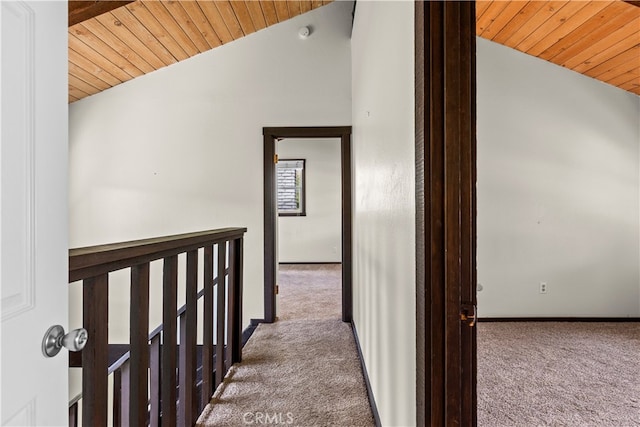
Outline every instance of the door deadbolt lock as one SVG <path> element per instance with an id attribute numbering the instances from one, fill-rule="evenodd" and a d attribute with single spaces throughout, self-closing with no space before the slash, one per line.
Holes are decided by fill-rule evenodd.
<path id="1" fill-rule="evenodd" d="M 84 348 L 88 339 L 88 334 L 85 328 L 76 329 L 65 334 L 64 329 L 61 325 L 54 325 L 46 333 L 42 342 L 42 350 L 45 357 L 53 357 L 57 355 L 63 346 L 64 347 L 73 352 L 81 351 Z"/>

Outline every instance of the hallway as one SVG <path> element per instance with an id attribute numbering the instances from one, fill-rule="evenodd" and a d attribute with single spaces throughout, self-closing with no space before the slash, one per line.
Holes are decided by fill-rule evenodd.
<path id="1" fill-rule="evenodd" d="M 279 319 L 275 324 L 260 324 L 244 348 L 242 363 L 232 368 L 224 382 L 216 392 L 211 404 L 206 407 L 198 422 L 202 426 L 238 426 L 256 424 L 283 424 L 299 426 L 373 426 L 374 424 L 351 327 L 340 320 L 341 306 L 340 294 L 341 272 L 339 265 L 281 265 L 279 278 L 280 296 L 278 309 Z"/>

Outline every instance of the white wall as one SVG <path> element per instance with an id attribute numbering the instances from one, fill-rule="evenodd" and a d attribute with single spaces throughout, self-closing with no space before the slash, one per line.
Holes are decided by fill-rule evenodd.
<path id="1" fill-rule="evenodd" d="M 353 30 L 352 49 L 354 200 L 354 322 L 359 338 L 382 424 L 386 426 L 415 426 L 416 405 L 415 388 L 415 216 L 414 95 L 414 2 L 358 2 Z"/>
<path id="2" fill-rule="evenodd" d="M 306 216 L 281 216 L 278 220 L 278 255 L 280 263 L 319 262 L 341 262 L 341 164 L 340 139 L 285 139 L 277 142 L 277 152 L 280 159 L 305 159 Z"/>
<path id="3" fill-rule="evenodd" d="M 75 247 L 231 226 L 249 227 L 245 239 L 244 323 L 263 316 L 263 235 L 262 126 L 348 125 L 351 121 L 350 42 L 352 2 L 336 2 L 306 14 L 74 103 L 70 107 L 70 245 Z M 110 312 L 112 337 L 129 319 L 124 307 L 117 307 Z M 298 39 L 298 29 L 304 25 L 312 26 L 312 35 L 306 40 Z"/>
<path id="4" fill-rule="evenodd" d="M 640 97 L 560 67 L 483 39 L 477 38 L 478 102 L 478 279 L 484 289 L 478 295 L 479 316 L 640 316 L 639 239 L 639 177 Z M 539 294 L 539 282 L 548 283 L 548 294 Z"/>

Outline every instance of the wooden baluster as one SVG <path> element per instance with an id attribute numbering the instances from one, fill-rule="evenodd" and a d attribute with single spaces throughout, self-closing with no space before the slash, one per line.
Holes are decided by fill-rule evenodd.
<path id="1" fill-rule="evenodd" d="M 234 322 L 234 317 L 237 309 L 235 303 L 237 296 L 235 284 L 235 251 L 236 241 L 232 239 L 229 244 L 228 286 L 227 311 L 227 336 L 226 359 L 227 372 L 233 363 L 233 349 L 237 340 L 235 333 Z"/>
<path id="2" fill-rule="evenodd" d="M 217 315 L 216 330 L 217 334 L 216 341 L 216 349 L 215 388 L 221 383 L 225 374 L 224 365 L 224 350 L 225 328 L 225 281 L 226 259 L 226 242 L 218 243 L 217 283 Z"/>
<path id="3" fill-rule="evenodd" d="M 233 284 L 234 288 L 235 300 L 233 304 L 235 308 L 233 318 L 229 320 L 233 322 L 232 356 L 231 363 L 239 363 L 242 359 L 242 325 L 243 283 L 243 237 L 234 240 L 234 251 L 233 255 L 234 261 L 234 279 Z"/>
<path id="4" fill-rule="evenodd" d="M 108 365 L 107 359 L 108 349 L 108 274 L 102 274 L 83 281 L 83 324 L 90 338 L 82 352 L 83 380 L 83 401 L 82 422 L 83 426 L 107 426 L 107 397 L 108 391 L 107 387 Z"/>
<path id="5" fill-rule="evenodd" d="M 177 320 L 176 316 L 177 300 L 177 290 L 178 256 L 172 256 L 164 259 L 163 276 L 163 330 L 162 334 L 163 340 L 161 359 L 162 366 L 161 381 L 162 427 L 172 427 L 176 425 L 177 413 L 176 405 L 177 401 L 176 384 L 176 372 L 177 362 L 176 358 L 177 336 Z"/>
<path id="6" fill-rule="evenodd" d="M 195 424 L 197 408 L 195 380 L 196 376 L 196 357 L 197 307 L 197 275 L 198 253 L 197 249 L 187 252 L 186 297 L 186 311 L 180 318 L 180 359 L 179 376 L 180 400 L 179 421 L 178 425 L 183 426 L 191 426 Z"/>
<path id="7" fill-rule="evenodd" d="M 128 420 L 130 420 L 130 387 L 126 386 L 130 383 L 131 373 L 129 359 L 123 363 L 120 369 L 121 371 L 121 384 L 123 385 L 121 388 L 121 403 L 120 418 L 122 422 L 125 426 L 128 425 Z"/>
<path id="8" fill-rule="evenodd" d="M 148 340 L 149 330 L 149 262 L 131 268 L 130 307 L 130 376 L 129 380 L 130 400 L 129 426 L 146 426 L 148 413 L 148 380 L 149 358 L 149 344 Z"/>
<path id="9" fill-rule="evenodd" d="M 69 407 L 69 427 L 77 427 L 78 425 L 78 404 L 77 402 L 75 403 Z"/>
<path id="10" fill-rule="evenodd" d="M 151 339 L 150 354 L 150 414 L 149 418 L 151 427 L 158 427 L 160 424 L 160 407 L 161 391 L 160 387 L 161 381 L 160 353 L 161 349 L 161 343 L 160 334 L 157 334 Z"/>
<path id="11" fill-rule="evenodd" d="M 213 246 L 206 246 L 204 250 L 204 295 L 203 318 L 204 322 L 203 329 L 202 372 L 203 383 L 201 397 L 202 395 L 201 408 L 204 408 L 209 402 L 214 391 L 213 380 L 213 353 L 214 345 L 213 341 L 214 303 L 213 266 Z"/>
<path id="12" fill-rule="evenodd" d="M 113 427 L 120 427 L 122 423 L 121 421 L 122 419 L 121 415 L 122 409 L 122 399 L 121 401 L 122 393 L 122 379 L 121 368 L 119 368 L 114 371 L 113 384 Z"/>

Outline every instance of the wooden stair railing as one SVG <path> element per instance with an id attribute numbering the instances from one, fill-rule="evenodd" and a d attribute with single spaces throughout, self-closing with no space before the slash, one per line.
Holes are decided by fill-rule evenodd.
<path id="1" fill-rule="evenodd" d="M 69 250 L 69 283 L 83 280 L 83 327 L 88 331 L 89 341 L 80 353 L 70 353 L 69 367 L 82 367 L 82 426 L 106 426 L 108 418 L 108 375 L 113 373 L 113 425 L 146 426 L 192 426 L 233 363 L 241 362 L 242 332 L 242 302 L 243 238 L 246 228 L 228 228 L 223 229 Z M 131 269 L 130 320 L 130 344 L 108 344 L 108 308 L 109 272 L 127 268 Z M 150 262 L 163 259 L 162 299 L 163 323 L 149 334 L 149 280 Z M 178 255 L 186 252 L 186 304 L 177 310 Z M 203 289 L 198 293 L 198 252 L 203 249 Z M 78 400 L 69 406 L 70 426 L 76 426 L 78 421 Z M 197 344 L 198 320 L 203 330 L 203 343 Z M 202 319 L 198 319 L 198 301 L 203 298 Z"/>

